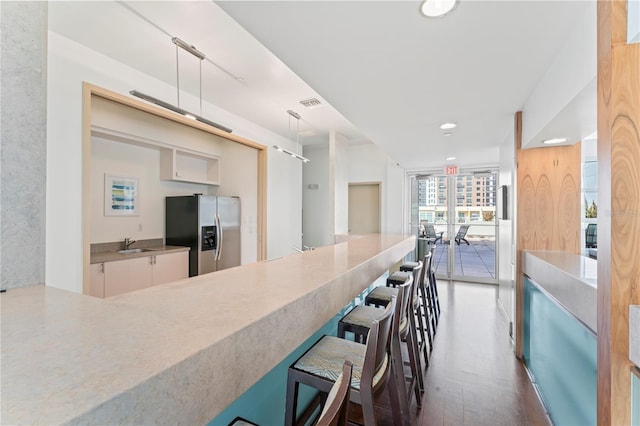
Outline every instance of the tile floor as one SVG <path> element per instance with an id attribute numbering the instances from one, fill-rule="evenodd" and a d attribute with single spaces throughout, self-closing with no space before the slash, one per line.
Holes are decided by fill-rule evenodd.
<path id="1" fill-rule="evenodd" d="M 496 279 L 495 264 L 495 240 L 484 239 L 482 240 L 475 240 L 469 239 L 469 246 L 463 243 L 455 246 L 455 275 L 462 277 Z M 449 245 L 437 243 L 434 259 L 434 264 L 437 274 L 446 275 L 448 253 Z"/>

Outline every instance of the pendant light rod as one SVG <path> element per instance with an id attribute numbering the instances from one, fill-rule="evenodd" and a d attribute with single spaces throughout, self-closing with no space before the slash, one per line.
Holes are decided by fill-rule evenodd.
<path id="1" fill-rule="evenodd" d="M 296 125 L 296 151 L 299 145 L 298 141 L 299 137 L 299 120 L 302 118 L 299 114 L 292 110 L 286 110 L 289 115 L 289 134 L 288 139 L 291 140 L 291 116 L 297 120 Z M 272 146 L 277 150 L 283 153 L 292 157 L 300 160 L 304 163 L 309 163 L 310 161 L 309 159 L 297 153 L 288 150 L 277 145 Z"/>
<path id="2" fill-rule="evenodd" d="M 175 52 L 176 56 L 176 81 L 177 101 L 177 106 L 180 107 L 180 83 L 179 62 L 179 56 L 178 45 L 176 44 Z"/>

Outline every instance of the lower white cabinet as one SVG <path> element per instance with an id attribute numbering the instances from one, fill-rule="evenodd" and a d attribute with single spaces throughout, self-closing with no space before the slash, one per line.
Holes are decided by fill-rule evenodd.
<path id="1" fill-rule="evenodd" d="M 104 297 L 104 287 L 105 283 L 104 272 L 104 263 L 100 263 L 96 264 L 90 264 L 90 286 L 89 295 L 96 297 Z"/>
<path id="2" fill-rule="evenodd" d="M 183 279 L 188 278 L 188 273 L 189 251 L 183 251 L 175 253 L 159 255 L 154 255 L 153 274 L 153 286 L 158 285 Z"/>
<path id="3" fill-rule="evenodd" d="M 94 264 L 90 264 L 90 295 L 98 297 L 108 297 L 186 278 L 188 277 L 188 251 L 154 255 Z"/>
<path id="4" fill-rule="evenodd" d="M 152 257 L 141 257 L 131 259 L 109 262 L 105 262 L 105 297 L 108 297 L 152 286 Z"/>

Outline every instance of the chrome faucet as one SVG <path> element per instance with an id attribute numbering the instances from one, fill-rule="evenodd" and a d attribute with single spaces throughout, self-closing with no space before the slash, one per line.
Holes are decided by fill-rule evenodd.
<path id="1" fill-rule="evenodd" d="M 131 240 L 131 239 L 127 237 L 128 238 L 124 238 L 124 250 L 128 250 L 132 244 L 133 244 L 137 241 L 135 240 Z"/>

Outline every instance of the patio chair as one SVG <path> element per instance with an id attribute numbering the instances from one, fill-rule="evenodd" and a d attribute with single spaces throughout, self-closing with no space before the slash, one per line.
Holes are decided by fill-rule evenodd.
<path id="1" fill-rule="evenodd" d="M 586 229 L 585 244 L 586 248 L 597 248 L 597 224 L 593 223 L 589 224 L 588 224 Z"/>
<path id="2" fill-rule="evenodd" d="M 425 236 L 430 244 L 436 244 L 438 240 L 442 240 L 442 237 L 444 232 L 436 232 L 434 226 L 431 224 L 426 224 L 425 227 Z"/>
<path id="3" fill-rule="evenodd" d="M 457 245 L 460 245 L 460 242 L 463 241 L 468 245 L 470 244 L 466 238 L 465 239 L 469 226 L 470 225 L 461 225 L 455 237 L 455 241 Z"/>

